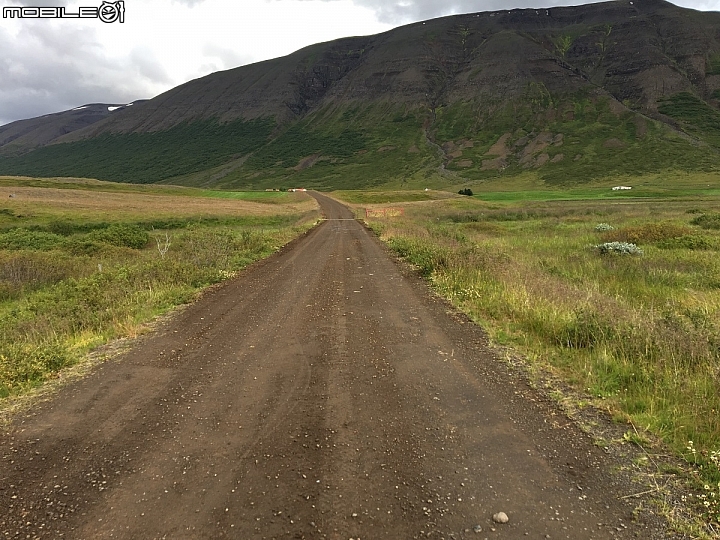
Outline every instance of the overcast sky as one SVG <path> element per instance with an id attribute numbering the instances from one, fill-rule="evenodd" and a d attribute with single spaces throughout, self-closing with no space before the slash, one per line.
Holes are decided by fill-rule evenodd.
<path id="1" fill-rule="evenodd" d="M 92 102 L 121 103 L 155 96 L 179 84 L 215 71 L 285 55 L 310 44 L 346 36 L 375 34 L 406 23 L 452 14 L 526 7 L 543 7 L 580 4 L 583 0 L 142 0 L 125 0 L 124 22 L 105 23 L 98 19 L 60 19 L 0 18 L 0 124 L 68 109 Z M 0 7 L 23 6 L 64 6 L 66 13 L 77 13 L 79 7 L 99 7 L 103 0 L 66 1 L 44 0 L 0 0 Z M 673 0 L 674 4 L 701 10 L 720 11 L 720 0 Z M 109 11 L 107 17 L 119 16 L 117 12 Z"/>

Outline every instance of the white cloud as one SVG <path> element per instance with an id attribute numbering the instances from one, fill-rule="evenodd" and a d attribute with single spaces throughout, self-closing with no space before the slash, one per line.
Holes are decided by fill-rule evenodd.
<path id="1" fill-rule="evenodd" d="M 703 1 L 701 0 L 673 0 L 673 3 L 680 6 L 703 11 L 720 11 L 720 0 Z"/>
<path id="2" fill-rule="evenodd" d="M 444 15 L 523 8 L 547 7 L 550 3 L 554 6 L 565 6 L 602 1 L 602 0 L 535 0 L 515 0 L 511 2 L 504 0 L 453 0 L 442 2 L 431 0 L 398 1 L 394 0 L 354 0 L 357 4 L 373 9 L 377 15 L 379 20 L 392 24 L 398 24 L 439 17 Z"/>
<path id="3" fill-rule="evenodd" d="M 575 6 L 580 4 L 597 3 L 609 0 L 447 0 L 443 1 L 433 0 L 353 0 L 356 5 L 366 7 L 374 11 L 380 21 L 396 25 L 448 15 L 455 14 L 505 10 L 519 8 L 540 8 L 564 6 Z M 673 0 L 674 4 L 684 7 L 706 11 L 720 11 L 720 0 Z M 331 3 L 338 0 L 322 0 Z"/>
<path id="4" fill-rule="evenodd" d="M 197 5 L 201 4 L 206 0 L 172 0 L 173 3 L 184 4 L 192 8 L 193 7 Z"/>
<path id="5" fill-rule="evenodd" d="M 248 54 L 241 54 L 231 48 L 223 47 L 208 42 L 203 48 L 202 52 L 205 57 L 220 60 L 220 67 L 217 69 L 229 69 L 250 63 L 253 61 L 253 57 Z"/>

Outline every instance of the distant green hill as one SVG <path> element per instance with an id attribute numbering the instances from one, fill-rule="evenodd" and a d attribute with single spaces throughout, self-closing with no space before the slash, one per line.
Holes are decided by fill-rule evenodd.
<path id="1" fill-rule="evenodd" d="M 546 185 L 573 185 L 615 175 L 658 173 L 663 171 L 720 172 L 720 13 L 699 13 L 659 0 L 613 1 L 570 8 L 512 10 L 447 17 L 405 26 L 377 36 L 344 39 L 308 47 L 286 57 L 216 73 L 178 87 L 154 99 L 124 109 L 50 140 L 12 137 L 23 130 L 22 122 L 0 127 L 0 174 L 43 176 L 83 176 L 123 182 L 158 183 L 254 189 L 299 186 L 328 189 L 380 186 L 435 187 L 465 185 L 531 173 Z"/>

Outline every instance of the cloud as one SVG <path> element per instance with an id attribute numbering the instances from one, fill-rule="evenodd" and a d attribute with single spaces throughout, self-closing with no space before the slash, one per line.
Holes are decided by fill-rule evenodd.
<path id="1" fill-rule="evenodd" d="M 120 60 L 107 57 L 92 28 L 54 25 L 47 20 L 22 24 L 22 31 L 15 35 L 7 29 L 0 27 L 0 49 L 4 53 L 0 57 L 0 117 L 3 123 L 68 109 L 88 103 L 99 102 L 123 103 L 153 95 L 151 89 L 157 82 L 166 83 L 170 80 L 148 51 L 135 51 Z"/>
<path id="2" fill-rule="evenodd" d="M 517 8 L 526 8 L 547 7 L 549 3 L 558 6 L 567 6 L 604 1 L 602 0 L 518 0 L 510 2 L 506 0 L 452 0 L 441 2 L 434 0 L 352 0 L 355 5 L 365 7 L 374 11 L 378 21 L 394 25 L 435 18 L 447 15 L 512 9 Z M 332 2 L 337 0 L 322 0 Z"/>
<path id="3" fill-rule="evenodd" d="M 197 5 L 201 4 L 206 0 L 172 0 L 173 5 L 174 3 L 186 5 L 191 8 Z"/>
<path id="4" fill-rule="evenodd" d="M 720 11 L 720 0 L 703 1 L 695 0 L 673 0 L 673 3 L 679 6 L 685 7 L 702 11 Z"/>
<path id="5" fill-rule="evenodd" d="M 69 4 L 60 0 L 19 0 L 18 2 L 13 2 L 13 6 L 17 4 L 22 5 L 34 7 L 57 7 L 66 6 Z"/>
<path id="6" fill-rule="evenodd" d="M 582 3 L 593 3 L 601 0 L 517 0 L 510 2 L 503 0 L 451 0 L 449 2 L 439 3 L 434 0 L 399 1 L 395 0 L 389 2 L 381 0 L 354 0 L 357 4 L 369 7 L 376 10 L 379 20 L 395 24 L 419 20 L 424 20 L 446 15 L 455 14 L 505 10 L 519 8 L 544 8 L 551 4 L 555 6 L 570 6 Z"/>
<path id="7" fill-rule="evenodd" d="M 219 69 L 230 69 L 253 62 L 252 56 L 241 54 L 229 48 L 222 47 L 212 44 L 206 44 L 203 48 L 203 56 L 209 58 L 218 59 L 222 62 Z"/>
<path id="8" fill-rule="evenodd" d="M 135 73 L 145 80 L 160 84 L 171 84 L 172 80 L 161 63 L 156 57 L 153 51 L 146 47 L 140 47 L 132 50 L 128 59 Z"/>

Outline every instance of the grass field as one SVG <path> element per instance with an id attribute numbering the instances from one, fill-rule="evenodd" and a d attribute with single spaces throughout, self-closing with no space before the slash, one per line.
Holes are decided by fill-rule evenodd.
<path id="1" fill-rule="evenodd" d="M 543 181 L 537 173 L 527 172 L 511 178 L 502 178 L 464 184 L 472 189 L 476 197 L 484 201 L 495 202 L 587 200 L 599 200 L 668 199 L 686 199 L 716 197 L 720 196 L 720 175 L 716 173 L 690 173 L 675 171 L 668 171 L 661 175 L 653 174 L 638 176 L 613 176 L 603 180 L 564 186 L 550 186 Z M 633 188 L 627 191 L 612 191 L 613 186 L 628 186 Z"/>
<path id="2" fill-rule="evenodd" d="M 91 179 L 64 177 L 41 178 L 25 177 L 0 176 L 0 188 L 8 188 L 7 193 L 14 193 L 20 188 L 39 188 L 66 189 L 88 191 L 99 191 L 105 193 L 136 193 L 144 195 L 158 195 L 186 197 L 199 197 L 244 200 L 270 203 L 281 202 L 287 202 L 293 195 L 287 192 L 243 191 L 225 191 L 157 184 L 147 184 L 143 185 L 107 182 Z"/>
<path id="3" fill-rule="evenodd" d="M 63 368 L 80 361 L 89 350 L 113 338 L 136 335 L 153 318 L 179 304 L 192 300 L 202 288 L 227 278 L 246 265 L 268 255 L 313 224 L 318 216 L 315 202 L 305 195 L 281 193 L 223 193 L 172 187 L 122 185 L 73 179 L 55 180 L 0 178 L 0 398 L 21 394 L 52 377 Z"/>
<path id="4" fill-rule="evenodd" d="M 346 191 L 338 191 L 332 192 L 335 196 L 349 203 L 356 204 L 388 204 L 446 199 L 454 195 L 444 191 L 430 191 L 411 190 L 395 191 L 370 191 L 348 190 Z"/>
<path id="5" fill-rule="evenodd" d="M 606 200 L 593 190 L 572 190 L 590 200 L 545 200 L 558 192 L 527 193 L 539 200 L 519 201 L 515 191 L 404 204 L 404 217 L 374 218 L 367 220 L 389 246 L 419 269 L 437 291 L 486 327 L 495 342 L 522 351 L 531 365 L 548 370 L 575 387 L 582 399 L 612 411 L 618 422 L 631 422 L 641 433 L 657 435 L 695 467 L 700 487 L 696 504 L 709 525 L 720 521 L 720 207 L 720 199 L 677 185 L 676 191 L 686 191 L 684 198 Z M 633 243 L 640 249 L 633 255 L 613 251 L 622 242 Z M 364 194 L 364 200 L 373 201 L 372 194 Z"/>

